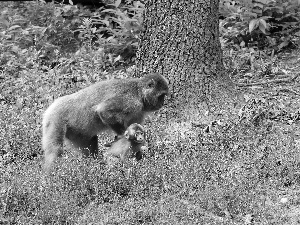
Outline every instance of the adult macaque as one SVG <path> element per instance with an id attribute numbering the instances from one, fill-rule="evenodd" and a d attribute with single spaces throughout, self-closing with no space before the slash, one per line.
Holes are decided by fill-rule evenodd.
<path id="1" fill-rule="evenodd" d="M 55 159 L 63 153 L 63 145 L 65 138 L 73 147 L 81 149 L 85 156 L 90 156 L 97 157 L 98 153 L 98 147 L 97 134 L 108 129 L 112 130 L 119 136 L 123 135 L 130 124 L 135 123 L 142 123 L 146 114 L 159 109 L 163 106 L 165 97 L 168 93 L 168 82 L 164 77 L 158 74 L 152 74 L 141 78 L 121 79 L 115 79 L 99 82 L 70 95 L 63 96 L 55 100 L 46 111 L 43 118 L 43 129 L 42 146 L 45 156 L 45 169 L 49 170 Z"/>
<path id="2" fill-rule="evenodd" d="M 136 158 L 137 161 L 141 159 L 142 159 L 143 152 L 142 154 L 142 148 L 145 143 L 145 138 L 144 129 L 140 124 L 134 123 L 129 126 L 122 137 L 116 141 L 112 143 L 112 145 L 104 155 L 104 159 L 110 168 L 112 166 L 119 160 L 123 163 L 127 158 Z"/>

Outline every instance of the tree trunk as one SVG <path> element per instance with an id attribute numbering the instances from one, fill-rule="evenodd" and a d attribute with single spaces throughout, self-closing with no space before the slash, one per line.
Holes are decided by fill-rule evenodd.
<path id="1" fill-rule="evenodd" d="M 228 110 L 229 103 L 234 95 L 234 86 L 225 70 L 222 59 L 222 53 L 219 38 L 218 14 L 219 8 L 219 0 L 213 0 L 204 1 L 198 0 L 189 0 L 185 1 L 175 0 L 148 0 L 145 6 L 144 23 L 144 31 L 141 37 L 141 44 L 137 56 L 137 74 L 152 72 L 157 72 L 165 76 L 170 81 L 170 95 L 167 104 L 169 119 L 176 118 L 183 120 L 188 120 L 196 123 L 208 122 L 201 119 L 204 113 L 211 112 L 219 112 L 224 109 Z"/>

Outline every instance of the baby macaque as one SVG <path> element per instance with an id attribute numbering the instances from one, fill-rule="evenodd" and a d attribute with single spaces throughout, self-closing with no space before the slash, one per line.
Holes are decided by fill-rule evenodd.
<path id="1" fill-rule="evenodd" d="M 117 162 L 121 161 L 123 164 L 127 158 L 136 158 L 137 161 L 141 160 L 143 155 L 142 150 L 146 146 L 142 146 L 145 144 L 145 138 L 144 129 L 140 124 L 134 123 L 127 128 L 127 129 L 122 137 L 114 142 L 113 142 L 111 146 L 105 154 L 104 152 L 104 159 L 107 163 L 109 167 L 110 167 L 114 166 Z"/>

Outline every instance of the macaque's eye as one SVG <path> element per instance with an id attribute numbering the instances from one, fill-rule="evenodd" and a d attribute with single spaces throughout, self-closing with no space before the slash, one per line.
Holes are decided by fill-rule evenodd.
<path id="1" fill-rule="evenodd" d="M 143 136 L 144 133 L 140 131 L 141 132 L 136 132 L 135 134 L 135 138 L 137 138 L 139 136 Z"/>

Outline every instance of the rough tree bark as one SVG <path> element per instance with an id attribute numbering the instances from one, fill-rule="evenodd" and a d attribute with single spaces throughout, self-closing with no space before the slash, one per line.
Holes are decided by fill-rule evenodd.
<path id="1" fill-rule="evenodd" d="M 137 56 L 137 73 L 141 74 L 144 72 L 158 72 L 167 77 L 170 82 L 170 97 L 168 101 L 168 119 L 178 118 L 182 121 L 187 120 L 194 122 L 207 122 L 207 120 L 200 119 L 205 112 L 209 111 L 213 113 L 224 109 L 228 110 L 229 103 L 234 99 L 235 93 L 234 86 L 225 70 L 222 59 L 222 53 L 219 38 L 218 14 L 219 6 L 219 0 L 150 0 L 146 2 L 144 16 L 144 31 L 141 36 L 141 44 Z"/>

